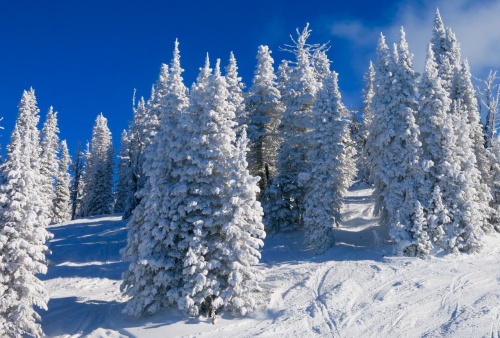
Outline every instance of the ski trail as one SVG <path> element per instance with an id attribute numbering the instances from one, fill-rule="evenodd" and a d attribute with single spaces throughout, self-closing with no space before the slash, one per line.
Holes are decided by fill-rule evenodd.
<path id="1" fill-rule="evenodd" d="M 127 263 L 120 261 L 119 249 L 125 245 L 126 235 L 124 224 L 118 217 L 93 218 L 51 227 L 55 237 L 50 244 L 51 251 L 49 271 L 43 278 L 51 296 L 48 312 L 41 311 L 43 328 L 48 337 L 113 337 L 162 338 L 167 337 L 242 338 L 259 337 L 263 338 L 370 337 L 407 338 L 428 337 L 500 337 L 500 234 L 485 238 L 485 249 L 480 253 L 468 255 L 451 255 L 424 259 L 392 256 L 385 229 L 372 216 L 371 190 L 360 186 L 350 189 L 343 210 L 342 226 L 334 229 L 337 244 L 323 255 L 315 255 L 302 246 L 302 232 L 281 233 L 268 237 L 262 250 L 261 266 L 266 276 L 260 284 L 262 291 L 257 296 L 257 310 L 253 313 L 239 319 L 223 312 L 213 326 L 205 317 L 191 318 L 173 308 L 163 310 L 154 316 L 138 319 L 127 317 L 121 314 L 124 300 L 120 293 L 121 274 L 127 267 Z"/>

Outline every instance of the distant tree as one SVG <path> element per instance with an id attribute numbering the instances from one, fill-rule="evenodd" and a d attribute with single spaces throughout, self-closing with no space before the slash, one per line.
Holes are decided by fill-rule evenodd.
<path id="1" fill-rule="evenodd" d="M 358 180 L 368 183 L 370 180 L 370 169 L 371 165 L 369 160 L 369 156 L 368 150 L 369 146 L 367 142 L 370 126 L 373 120 L 373 115 L 371 109 L 371 104 L 374 94 L 375 71 L 371 60 L 370 62 L 368 70 L 364 78 L 365 86 L 363 90 L 363 105 L 361 109 L 362 117 L 362 121 L 359 128 L 360 141 L 360 151 L 357 158 L 358 176 Z"/>
<path id="2" fill-rule="evenodd" d="M 497 124 L 497 120 L 498 108 L 500 96 L 500 87 L 495 83 L 498 78 L 495 71 L 490 70 L 488 77 L 482 81 L 484 84 L 484 88 L 481 95 L 483 98 L 482 102 L 485 106 L 487 111 L 486 117 L 486 121 L 483 129 L 485 141 L 485 147 L 489 148 L 493 147 L 493 141 L 495 138 Z"/>
<path id="3" fill-rule="evenodd" d="M 58 163 L 58 169 L 56 177 L 55 194 L 53 205 L 53 222 L 57 224 L 65 222 L 71 219 L 70 202 L 70 175 L 68 171 L 71 161 L 68 150 L 66 141 L 64 140 L 60 142 L 60 157 Z"/>
<path id="4" fill-rule="evenodd" d="M 134 107 L 134 117 L 129 128 L 128 149 L 128 153 L 123 155 L 128 156 L 130 165 L 129 174 L 129 181 L 128 194 L 126 200 L 123 218 L 126 219 L 130 217 L 135 207 L 139 204 L 140 200 L 137 194 L 144 186 L 146 181 L 146 177 L 143 172 L 144 156 L 145 151 L 151 142 L 153 133 L 153 124 L 151 124 L 151 112 L 148 108 L 142 96 L 135 109 Z"/>
<path id="5" fill-rule="evenodd" d="M 113 159 L 114 151 L 111 137 L 111 133 L 107 125 L 107 120 L 101 113 L 97 117 L 93 129 L 90 152 L 85 169 L 85 191 L 83 205 L 83 216 L 91 216 L 111 213 L 113 204 L 113 196 L 112 192 L 113 184 L 113 175 L 114 163 Z"/>
<path id="6" fill-rule="evenodd" d="M 57 124 L 57 112 L 53 112 L 53 108 L 50 107 L 46 117 L 46 119 L 41 132 L 41 143 L 40 166 L 40 171 L 45 181 L 45 189 L 43 191 L 49 219 L 53 218 L 52 202 L 55 197 L 55 191 L 56 177 L 58 170 L 58 161 L 59 139 L 58 135 L 59 131 Z"/>
<path id="7" fill-rule="evenodd" d="M 117 182 L 114 194 L 114 213 L 122 213 L 125 211 L 129 197 L 131 193 L 131 187 L 132 179 L 130 155 L 130 143 L 129 136 L 126 130 L 123 130 L 121 136 L 120 149 L 120 153 L 118 159 Z"/>
<path id="8" fill-rule="evenodd" d="M 313 119 L 313 127 L 308 136 L 311 147 L 308 152 L 308 159 L 311 164 L 311 171 L 304 184 L 306 188 L 306 192 L 304 200 L 304 217 L 305 239 L 306 244 L 311 247 L 318 253 L 324 253 L 333 243 L 333 227 L 339 225 L 342 200 L 352 182 L 355 172 L 355 166 L 352 158 L 353 154 L 344 146 L 346 137 L 350 137 L 348 126 L 348 110 L 343 106 L 338 88 L 337 73 L 328 71 L 324 77 L 322 87 L 318 92 L 312 109 Z"/>
<path id="9" fill-rule="evenodd" d="M 85 158 L 81 148 L 81 144 L 79 141 L 75 157 L 70 166 L 70 171 L 72 172 L 70 186 L 70 193 L 71 215 L 71 220 L 74 220 L 78 213 L 81 208 L 81 201 L 82 197 L 81 194 L 83 182 L 84 164 Z"/>
<path id="10" fill-rule="evenodd" d="M 490 178 L 489 185 L 492 196 L 491 206 L 494 210 L 491 222 L 494 226 L 497 231 L 500 231 L 500 143 L 498 138 L 494 138 L 491 143 L 490 149 L 492 158 L 491 165 Z"/>
<path id="11" fill-rule="evenodd" d="M 274 72 L 271 52 L 267 46 L 259 46 L 257 57 L 258 62 L 255 70 L 252 85 L 248 92 L 245 103 L 249 116 L 248 135 L 250 140 L 250 144 L 248 156 L 249 169 L 252 176 L 260 177 L 259 186 L 262 194 L 265 190 L 269 182 L 276 172 L 276 157 L 280 141 L 278 127 L 284 110 L 284 106 L 281 102 L 281 96 L 277 86 L 277 78 Z"/>
<path id="12" fill-rule="evenodd" d="M 0 188 L 0 329 L 0 335 L 6 337 L 22 337 L 26 336 L 43 337 L 42 327 L 36 322 L 41 319 L 38 313 L 34 310 L 33 305 L 46 310 L 49 296 L 42 282 L 38 279 L 37 275 L 46 273 L 47 269 L 45 254 L 49 251 L 45 243 L 52 237 L 45 228 L 49 223 L 46 206 L 42 194 L 45 188 L 43 178 L 40 172 L 40 157 L 41 151 L 37 124 L 39 120 L 39 110 L 37 106 L 34 89 L 23 93 L 19 106 L 19 111 L 15 126 L 7 150 L 7 159 L 1 170 L 2 176 Z"/>

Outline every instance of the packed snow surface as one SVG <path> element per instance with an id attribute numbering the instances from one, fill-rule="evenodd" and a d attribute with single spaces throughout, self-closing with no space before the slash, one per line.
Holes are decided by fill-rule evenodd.
<path id="1" fill-rule="evenodd" d="M 121 314 L 126 299 L 120 293 L 121 274 L 129 263 L 121 261 L 119 251 L 126 243 L 126 223 L 117 216 L 88 218 L 50 227 L 54 237 L 50 244 L 49 269 L 47 275 L 41 276 L 50 292 L 49 311 L 41 311 L 43 331 L 49 337 L 300 337 L 500 337 L 500 235 L 487 236 L 483 252 L 422 259 L 393 256 L 385 231 L 372 216 L 371 189 L 357 187 L 350 190 L 343 209 L 343 223 L 335 230 L 337 246 L 317 257 L 303 247 L 302 234 L 298 232 L 269 235 L 262 251 L 261 265 L 265 272 L 258 311 L 244 318 L 236 318 L 228 314 L 220 313 L 214 326 L 207 317 L 190 318 L 176 309 L 166 309 L 151 317 L 137 319 Z"/>

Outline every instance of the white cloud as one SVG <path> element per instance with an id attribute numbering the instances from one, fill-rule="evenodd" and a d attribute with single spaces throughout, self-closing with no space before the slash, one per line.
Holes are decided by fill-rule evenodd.
<path id="1" fill-rule="evenodd" d="M 391 36 L 397 36 L 397 31 L 401 25 L 405 27 L 408 40 L 415 56 L 415 64 L 418 69 L 422 69 L 425 57 L 425 47 L 429 42 L 431 36 L 436 7 L 438 7 L 445 26 L 449 27 L 454 31 L 461 46 L 462 57 L 467 58 L 471 66 L 472 71 L 476 73 L 484 73 L 488 68 L 500 69 L 500 29 L 498 29 L 498 21 L 500 17 L 500 1 L 457 0 L 453 1 L 445 0 L 427 1 L 423 7 L 408 6 L 401 8 L 398 22 L 390 26 Z"/>
<path id="2" fill-rule="evenodd" d="M 360 46 L 368 46 L 372 45 L 374 40 L 376 41 L 378 37 L 379 33 L 375 30 L 369 28 L 359 21 L 352 20 L 350 21 L 345 21 L 334 23 L 330 28 L 330 32 L 333 36 L 349 40 Z"/>
<path id="3" fill-rule="evenodd" d="M 373 46 L 373 55 L 378 39 L 378 35 L 381 31 L 386 35 L 388 43 L 397 42 L 400 28 L 404 27 L 411 52 L 415 54 L 414 63 L 417 71 L 421 71 L 424 65 L 426 46 L 430 41 L 436 9 L 438 7 L 445 26 L 449 27 L 454 31 L 461 46 L 462 58 L 467 58 L 474 74 L 482 77 L 490 68 L 500 70 L 500 27 L 498 22 L 500 18 L 500 1 L 492 0 L 423 0 L 418 4 L 406 2 L 401 4 L 393 21 L 378 27 L 369 26 L 363 22 L 354 20 L 332 23 L 330 31 L 333 36 L 347 39 L 354 45 L 354 49 L 366 50 L 366 46 Z"/>

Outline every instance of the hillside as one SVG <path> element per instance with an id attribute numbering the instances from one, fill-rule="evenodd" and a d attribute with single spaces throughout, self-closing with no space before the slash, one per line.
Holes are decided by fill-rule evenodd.
<path id="1" fill-rule="evenodd" d="M 485 249 L 479 254 L 438 257 L 419 259 L 391 256 L 391 249 L 385 241 L 386 235 L 371 216 L 371 189 L 353 188 L 349 191 L 343 211 L 343 222 L 341 227 L 335 230 L 337 245 L 322 256 L 316 256 L 302 248 L 301 233 L 277 234 L 266 239 L 261 262 L 265 275 L 260 310 L 248 317 L 238 319 L 223 313 L 212 326 L 206 317 L 189 318 L 175 309 L 167 309 L 151 317 L 136 320 L 121 314 L 125 300 L 119 290 L 121 273 L 126 269 L 128 263 L 120 261 L 119 250 L 126 244 L 125 223 L 117 216 L 84 219 L 50 227 L 54 237 L 50 244 L 52 252 L 48 274 L 42 277 L 51 295 L 48 312 L 41 311 L 43 330 L 48 337 L 178 337 L 186 336 L 209 337 L 483 337 L 500 337 L 500 235 L 486 237 Z"/>

